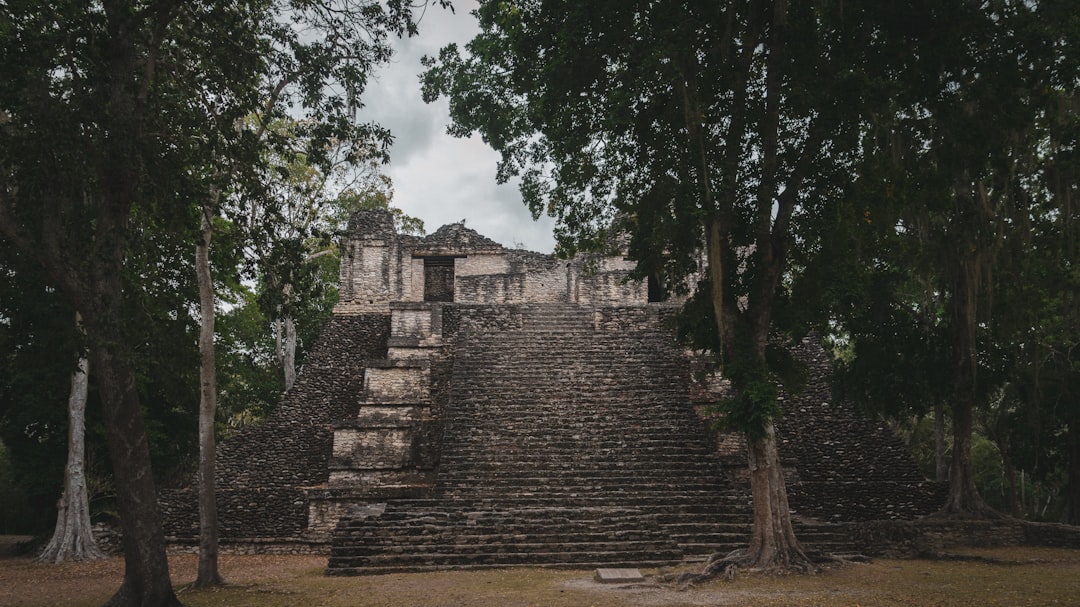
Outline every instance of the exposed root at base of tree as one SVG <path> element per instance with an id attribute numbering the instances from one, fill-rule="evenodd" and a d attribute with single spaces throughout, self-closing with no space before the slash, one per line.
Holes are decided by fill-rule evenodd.
<path id="1" fill-rule="evenodd" d="M 249 584 L 241 584 L 231 583 L 223 577 L 219 577 L 218 582 L 211 584 L 200 584 L 197 580 L 184 585 L 176 587 L 176 594 L 180 595 L 190 591 L 227 588 L 254 588 Z"/>
<path id="2" fill-rule="evenodd" d="M 740 571 L 755 572 L 771 575 L 814 575 L 822 571 L 818 564 L 848 564 L 856 562 L 865 562 L 870 559 L 862 555 L 833 555 L 822 553 L 809 553 L 805 561 L 786 563 L 775 562 L 764 566 L 752 561 L 748 549 L 739 549 L 726 554 L 722 553 L 715 553 L 707 559 L 701 572 L 697 573 L 669 574 L 658 578 L 660 582 L 673 585 L 680 590 L 686 590 L 698 584 L 718 579 L 733 581 Z"/>
<path id="3" fill-rule="evenodd" d="M 204 579 L 200 578 L 191 584 L 191 587 L 196 588 L 204 588 L 222 586 L 227 586 L 228 584 L 226 580 L 219 574 L 218 574 L 211 577 L 211 579 Z"/>

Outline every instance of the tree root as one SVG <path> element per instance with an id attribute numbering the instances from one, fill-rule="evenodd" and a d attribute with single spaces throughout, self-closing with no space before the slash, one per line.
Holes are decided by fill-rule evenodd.
<path id="1" fill-rule="evenodd" d="M 862 555 L 829 555 L 822 553 L 814 553 L 814 558 L 800 563 L 776 563 L 765 566 L 752 562 L 747 549 L 739 549 L 726 554 L 717 552 L 707 559 L 701 571 L 697 573 L 669 574 L 658 578 L 660 582 L 673 585 L 680 591 L 684 591 L 698 584 L 719 579 L 730 581 L 734 580 L 740 570 L 760 572 L 772 575 L 814 575 L 820 572 L 820 568 L 814 563 L 826 563 L 847 564 L 870 560 Z"/>

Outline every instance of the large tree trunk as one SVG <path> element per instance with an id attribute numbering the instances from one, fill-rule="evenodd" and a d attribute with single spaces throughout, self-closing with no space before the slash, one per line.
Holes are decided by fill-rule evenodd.
<path id="1" fill-rule="evenodd" d="M 85 414 L 88 390 L 88 359 L 83 355 L 78 358 L 77 368 L 72 374 L 68 411 L 69 415 L 69 432 L 68 455 L 63 493 L 58 505 L 57 523 L 52 537 L 37 559 L 41 562 L 60 563 L 68 561 L 83 561 L 100 559 L 105 556 L 98 546 L 92 532 L 89 509 L 84 460 L 85 444 Z"/>
<path id="2" fill-rule="evenodd" d="M 202 217 L 201 237 L 196 249 L 196 270 L 199 288 L 201 313 L 199 347 L 200 351 L 200 401 L 198 425 L 199 455 L 199 475 L 198 492 L 200 531 L 198 570 L 195 586 L 219 585 L 224 582 L 218 570 L 218 520 L 216 500 L 216 454 L 215 431 L 216 409 L 216 373 L 214 344 L 215 322 L 215 305 L 209 258 L 209 250 L 213 232 L 209 214 L 205 210 Z"/>
<path id="3" fill-rule="evenodd" d="M 746 561 L 756 568 L 808 571 L 813 567 L 795 536 L 791 520 L 784 475 L 779 458 L 774 425 L 769 421 L 765 437 L 748 443 L 751 490 L 753 498 L 754 522 L 752 535 Z"/>
<path id="4" fill-rule="evenodd" d="M 93 238 L 98 249 L 91 253 L 91 276 L 83 297 L 88 308 L 83 311 L 91 347 L 91 360 L 98 380 L 122 527 L 125 570 L 122 585 L 106 605 L 150 607 L 181 605 L 172 588 L 144 418 L 134 372 L 125 356 L 128 352 L 124 325 L 124 266 L 127 259 L 131 217 L 140 186 L 141 113 L 144 108 L 136 94 L 137 51 L 135 30 L 139 25 L 130 5 L 106 2 L 108 37 L 106 47 L 110 64 L 107 143 L 101 169 L 101 200 Z"/>
<path id="5" fill-rule="evenodd" d="M 786 481 L 780 461 L 773 419 L 768 419 L 761 433 L 747 434 L 748 460 L 754 517 L 752 534 L 748 551 L 740 560 L 741 565 L 759 569 L 806 572 L 813 572 L 815 568 L 803 550 L 794 533 L 786 489 Z M 754 356 L 762 378 L 767 378 L 765 351 L 768 338 L 768 322 L 755 328 L 754 352 L 743 352 L 743 356 Z M 749 383 L 733 382 L 740 392 L 749 388 Z M 728 356 L 738 355 L 738 350 L 732 349 Z"/>
<path id="6" fill-rule="evenodd" d="M 752 535 L 748 549 L 723 556 L 715 555 L 705 567 L 704 576 L 713 575 L 732 565 L 762 569 L 809 572 L 815 569 L 797 540 L 793 529 L 786 490 L 786 482 L 780 462 L 774 424 L 770 419 L 759 438 L 747 434 L 748 461 L 754 514 Z M 729 361 L 739 356 L 753 356 L 762 370 L 765 365 L 765 349 L 768 338 L 768 316 L 761 316 L 762 324 L 756 328 L 751 351 L 740 352 L 736 340 L 735 323 L 739 321 L 733 303 L 724 299 L 722 265 L 723 247 L 722 226 L 719 221 L 711 221 L 707 227 L 709 237 L 707 250 L 711 288 L 711 300 L 724 355 Z M 746 390 L 746 377 L 730 377 L 736 394 Z M 745 370 L 748 365 L 738 365 Z"/>
<path id="7" fill-rule="evenodd" d="M 997 514 L 985 504 L 974 483 L 971 457 L 971 440 L 973 429 L 973 416 L 977 391 L 978 350 L 976 341 L 978 330 L 979 296 L 985 270 L 971 252 L 959 244 L 950 285 L 951 296 L 947 305 L 948 314 L 954 388 L 953 393 L 953 453 L 947 501 L 940 514 L 951 517 L 991 517 Z"/>
<path id="8" fill-rule="evenodd" d="M 946 432 L 944 410 L 944 403 L 940 400 L 936 400 L 934 404 L 935 459 L 935 480 L 942 483 L 948 479 L 948 464 L 946 458 Z"/>
<path id="9" fill-rule="evenodd" d="M 946 516 L 963 517 L 987 517 L 995 514 L 985 503 L 975 486 L 971 458 L 971 440 L 973 428 L 973 404 L 970 399 L 960 397 L 955 401 L 953 419 L 953 454 L 949 480 L 949 494 L 941 514 Z"/>
<path id="10" fill-rule="evenodd" d="M 144 422 L 136 389 L 134 373 L 117 355 L 99 341 L 91 350 L 92 361 L 99 381 L 122 526 L 125 572 L 121 587 L 106 605 L 113 606 L 175 606 L 180 604 L 173 591 L 169 573 L 156 490 L 153 479 Z M 90 331 L 91 323 L 88 318 L 88 331 L 93 339 L 97 331 Z"/>
<path id="11" fill-rule="evenodd" d="M 297 335 L 294 321 L 291 315 L 285 317 L 284 322 L 285 333 L 283 357 L 283 368 L 286 391 L 290 390 L 295 383 L 296 377 L 295 359 L 297 344 Z"/>

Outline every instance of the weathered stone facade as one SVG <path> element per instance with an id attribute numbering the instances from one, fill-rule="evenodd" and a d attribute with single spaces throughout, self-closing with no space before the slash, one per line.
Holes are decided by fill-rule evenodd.
<path id="1" fill-rule="evenodd" d="M 218 508 L 224 549 L 233 550 L 288 552 L 325 551 L 325 538 L 312 538 L 306 533 L 309 515 L 308 494 L 312 487 L 326 486 L 333 435 L 332 422 L 357 415 L 366 362 L 385 356 L 390 328 L 389 315 L 368 314 L 332 317 L 310 354 L 297 383 L 270 417 L 262 423 L 244 428 L 218 446 Z M 163 491 L 161 502 L 166 535 L 176 548 L 197 545 L 198 524 L 197 501 L 194 486 Z"/>
<path id="2" fill-rule="evenodd" d="M 635 305 L 648 303 L 648 289 L 645 283 L 625 281 L 634 263 L 617 257 L 580 256 L 570 261 L 528 251 L 507 249 L 461 224 L 446 225 L 425 238 L 396 234 L 384 215 L 373 211 L 356 214 L 350 223 L 350 237 L 345 246 L 341 269 L 340 302 L 335 310 L 337 314 L 389 313 L 390 302 L 451 302 L 461 304 L 573 303 L 584 305 Z"/>
<path id="3" fill-rule="evenodd" d="M 342 261 L 340 301 L 293 389 L 270 419 L 223 442 L 219 452 L 219 505 L 224 549 L 333 550 L 331 570 L 346 572 L 528 563 L 621 563 L 666 562 L 740 544 L 749 532 L 749 495 L 745 480 L 745 451 L 738 437 L 713 433 L 699 412 L 709 393 L 692 380 L 693 357 L 675 345 L 669 322 L 675 303 L 651 301 L 649 284 L 626 279 L 633 263 L 618 257 L 563 259 L 504 247 L 457 223 L 424 237 L 396 234 L 389 213 L 361 212 L 352 219 Z M 808 339 L 799 355 L 811 365 L 813 380 L 805 393 L 787 397 L 778 432 L 801 536 L 820 549 L 843 549 L 845 539 L 825 523 L 914 518 L 937 508 L 943 488 L 922 478 L 902 444 L 883 424 L 862 418 L 829 395 L 825 354 Z M 197 534 L 194 495 L 187 489 L 165 493 L 166 531 L 175 544 L 193 544 Z"/>

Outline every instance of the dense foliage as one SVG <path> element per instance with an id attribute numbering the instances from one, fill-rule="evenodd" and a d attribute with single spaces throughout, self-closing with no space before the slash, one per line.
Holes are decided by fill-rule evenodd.
<path id="1" fill-rule="evenodd" d="M 1009 479 L 1018 461 L 1075 448 L 1074 398 L 1076 325 L 1075 164 L 1080 22 L 1070 1 L 788 3 L 781 0 L 719 3 L 688 1 L 637 3 L 481 2 L 476 12 L 482 32 L 462 49 L 451 44 L 429 61 L 424 80 L 427 97 L 448 96 L 456 135 L 478 132 L 502 155 L 499 179 L 521 175 L 523 196 L 533 212 L 554 215 L 562 252 L 610 247 L 610 235 L 626 232 L 641 275 L 650 274 L 674 291 L 696 284 L 683 316 L 683 332 L 714 353 L 737 394 L 724 405 L 727 421 L 754 441 L 767 436 L 776 408 L 776 382 L 799 377 L 768 339 L 816 328 L 836 343 L 839 391 L 872 409 L 901 420 L 947 406 L 953 434 L 948 514 L 990 514 L 974 485 L 971 443 L 976 429 L 996 446 Z M 1073 452 L 1070 469 L 1080 470 L 1080 452 Z"/>

